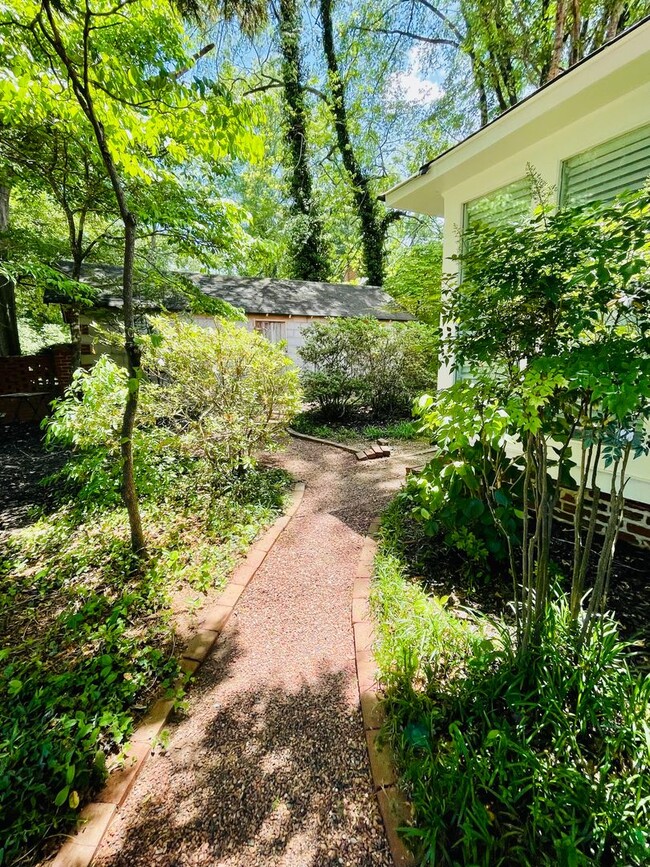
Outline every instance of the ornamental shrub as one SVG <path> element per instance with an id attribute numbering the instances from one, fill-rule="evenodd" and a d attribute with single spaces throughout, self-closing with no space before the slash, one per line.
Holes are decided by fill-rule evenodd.
<path id="1" fill-rule="evenodd" d="M 227 320 L 215 320 L 215 328 L 205 328 L 177 317 L 160 316 L 151 321 L 155 332 L 147 339 L 143 357 L 143 369 L 149 381 L 143 391 L 143 414 L 151 423 L 162 424 L 176 437 L 181 450 L 189 454 L 201 453 L 215 470 L 230 472 L 254 465 L 256 452 L 276 447 L 279 435 L 302 404 L 298 370 L 286 354 L 256 331 L 250 331 Z"/>
<path id="2" fill-rule="evenodd" d="M 256 452 L 274 447 L 283 428 L 300 407 L 299 374 L 285 354 L 261 335 L 226 321 L 215 320 L 216 327 L 207 329 L 176 317 L 158 317 L 153 320 L 154 333 L 143 339 L 142 371 L 145 378 L 141 390 L 140 410 L 133 435 L 136 485 L 141 495 L 159 492 L 173 484 L 190 460 L 199 457 L 207 460 L 213 475 L 225 476 L 254 465 Z M 65 466 L 61 474 L 79 487 L 78 497 L 98 507 L 120 503 L 119 431 L 128 382 L 127 371 L 103 355 L 90 371 L 78 370 L 64 398 L 56 402 L 47 426 L 47 441 L 73 447 L 77 456 Z"/>
<path id="3" fill-rule="evenodd" d="M 437 375 L 438 349 L 437 331 L 432 327 L 416 322 L 383 324 L 373 318 L 348 318 L 313 323 L 303 331 L 304 341 L 299 353 L 308 366 L 301 375 L 306 400 L 317 407 L 320 415 L 327 420 L 340 420 L 361 414 L 383 419 L 409 415 L 414 398 L 434 383 Z"/>

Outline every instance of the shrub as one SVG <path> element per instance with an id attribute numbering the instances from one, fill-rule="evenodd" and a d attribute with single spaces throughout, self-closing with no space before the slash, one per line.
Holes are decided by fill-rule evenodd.
<path id="1" fill-rule="evenodd" d="M 650 765 L 648 747 L 650 679 L 631 672 L 627 660 L 628 648 L 619 641 L 615 623 L 604 617 L 582 649 L 566 602 L 551 603 L 536 652 L 519 658 L 503 625 L 495 638 L 493 624 L 455 618 L 442 601 L 428 596 L 415 582 L 406 580 L 400 558 L 385 547 L 378 556 L 371 605 L 377 624 L 376 655 L 386 693 L 387 720 L 384 730 L 396 754 L 403 785 L 414 807 L 415 825 L 407 833 L 423 864 L 529 865 L 646 864 L 650 853 Z"/>
<path id="2" fill-rule="evenodd" d="M 147 341 L 143 358 L 143 369 L 149 380 L 142 393 L 143 416 L 173 432 L 181 449 L 190 454 L 202 453 L 216 471 L 230 471 L 253 465 L 256 451 L 274 447 L 279 433 L 298 410 L 301 397 L 297 370 L 285 353 L 258 333 L 224 320 L 215 320 L 215 329 L 207 329 L 176 317 L 160 317 L 153 321 L 154 333 Z"/>
<path id="3" fill-rule="evenodd" d="M 52 414 L 45 422 L 47 444 L 73 448 L 73 456 L 57 474 L 56 481 L 66 483 L 74 491 L 75 499 L 89 508 L 100 509 L 121 504 L 120 426 L 128 383 L 128 372 L 107 356 L 101 356 L 89 372 L 80 367 L 74 373 L 72 383 L 63 399 L 55 401 Z M 170 431 L 154 424 L 144 425 L 141 416 L 133 434 L 134 452 L 134 471 L 137 488 L 141 496 L 161 495 L 172 486 L 185 471 L 187 464 L 182 455 L 178 438 Z"/>
<path id="4" fill-rule="evenodd" d="M 630 462 L 650 452 L 646 423 L 650 415 L 650 356 L 649 352 L 650 252 L 647 229 L 650 212 L 650 194 L 647 190 L 611 203 L 548 213 L 541 207 L 526 225 L 513 229 L 478 226 L 467 239 L 463 255 L 463 281 L 450 295 L 446 316 L 460 325 L 446 342 L 446 351 L 473 370 L 473 382 L 458 383 L 435 397 L 424 396 L 419 403 L 423 426 L 435 437 L 452 476 L 462 471 L 475 490 L 507 549 L 521 651 L 538 639 L 551 589 L 553 566 L 550 555 L 554 517 L 562 487 L 576 487 L 571 604 L 573 618 L 581 620 L 582 639 L 586 641 L 597 611 L 604 605 L 624 504 Z M 598 506 L 608 495 L 610 508 L 593 568 L 589 562 L 596 545 Z M 608 493 L 601 492 L 598 469 L 609 468 Z M 429 488 L 433 511 L 439 507 L 440 492 L 434 484 Z M 582 617 L 582 604 L 588 588 L 587 617 Z M 511 523 L 516 519 L 520 529 L 513 534 Z"/>
<path id="5" fill-rule="evenodd" d="M 408 414 L 414 398 L 435 381 L 437 366 L 437 330 L 417 322 L 383 324 L 372 318 L 349 318 L 314 323 L 303 330 L 304 342 L 299 353 L 308 366 L 303 372 L 302 379 L 306 400 L 317 406 L 323 418 L 330 420 L 341 420 L 359 413 L 366 413 L 378 418 L 402 417 Z"/>
<path id="6" fill-rule="evenodd" d="M 274 447 L 281 431 L 300 406 L 299 375 L 285 354 L 261 335 L 221 320 L 215 329 L 206 329 L 175 318 L 159 317 L 154 321 L 155 333 L 144 340 L 143 369 L 146 379 L 141 388 L 140 410 L 133 436 L 135 484 L 141 496 L 164 492 L 185 473 L 189 462 L 199 457 L 208 461 L 210 474 L 223 476 L 253 465 L 257 451 Z M 64 398 L 56 401 L 51 418 L 46 422 L 48 443 L 74 447 L 76 455 L 61 471 L 61 477 L 75 484 L 78 498 L 96 506 L 119 504 L 120 496 L 119 430 L 128 383 L 127 371 L 105 355 L 88 371 L 79 368 Z"/>

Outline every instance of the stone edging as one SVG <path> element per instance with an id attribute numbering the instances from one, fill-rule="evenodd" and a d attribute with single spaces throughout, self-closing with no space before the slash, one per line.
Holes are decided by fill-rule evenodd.
<path id="1" fill-rule="evenodd" d="M 408 824 L 411 818 L 410 805 L 396 785 L 397 777 L 393 761 L 387 747 L 380 747 L 376 740 L 384 718 L 380 694 L 377 684 L 377 670 L 372 651 L 374 639 L 374 629 L 370 614 L 368 601 L 377 545 L 376 539 L 379 528 L 378 517 L 370 525 L 358 562 L 353 585 L 352 616 L 357 677 L 360 703 L 374 789 L 384 824 L 387 840 L 394 863 L 398 867 L 415 867 L 415 858 L 398 833 L 398 828 Z"/>
<path id="2" fill-rule="evenodd" d="M 354 455 L 360 461 L 373 459 L 390 457 L 391 453 L 390 449 L 379 444 L 370 446 L 361 450 L 345 444 L 322 438 L 298 432 L 291 428 L 286 428 L 289 435 L 295 438 L 328 446 L 342 450 Z"/>
<path id="3" fill-rule="evenodd" d="M 154 746 L 174 706 L 174 700 L 161 698 L 154 703 L 131 736 L 125 762 L 111 772 L 105 785 L 93 801 L 80 812 L 79 819 L 83 824 L 62 846 L 53 861 L 47 862 L 48 867 L 89 867 L 111 822 L 133 786 Z M 291 503 L 285 514 L 279 517 L 265 534 L 251 546 L 245 560 L 236 568 L 216 603 L 206 609 L 198 631 L 189 642 L 181 657 L 180 667 L 185 679 L 190 678 L 208 656 L 244 590 L 260 567 L 279 536 L 299 508 L 306 484 L 299 482 L 294 485 Z"/>

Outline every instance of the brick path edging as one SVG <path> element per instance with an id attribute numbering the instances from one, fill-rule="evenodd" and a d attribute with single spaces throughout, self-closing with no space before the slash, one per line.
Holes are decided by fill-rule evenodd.
<path id="1" fill-rule="evenodd" d="M 377 670 L 372 651 L 374 631 L 368 604 L 375 555 L 377 550 L 377 535 L 379 528 L 379 519 L 375 518 L 370 526 L 358 562 L 353 585 L 352 618 L 359 697 L 374 789 L 384 824 L 388 845 L 396 867 L 415 867 L 415 858 L 398 833 L 398 829 L 411 821 L 411 807 L 396 784 L 397 776 L 393 760 L 387 747 L 378 745 L 377 738 L 384 718 L 380 694 L 377 683 Z"/>
<path id="2" fill-rule="evenodd" d="M 79 821 L 82 825 L 62 846 L 53 861 L 48 862 L 48 867 L 89 867 L 112 820 L 130 792 L 144 765 L 174 706 L 174 700 L 161 698 L 154 703 L 133 733 L 130 740 L 125 764 L 111 772 L 104 787 L 92 801 L 80 812 Z M 305 483 L 299 482 L 294 485 L 290 506 L 283 515 L 278 518 L 264 535 L 252 545 L 244 561 L 236 568 L 216 603 L 206 609 L 198 631 L 189 642 L 181 657 L 180 666 L 184 679 L 192 676 L 208 656 L 244 590 L 262 564 L 275 542 L 297 511 L 304 495 Z"/>
<path id="3" fill-rule="evenodd" d="M 286 428 L 289 435 L 295 438 L 328 446 L 342 450 L 354 455 L 358 461 L 381 458 L 387 458 L 391 456 L 391 452 L 389 448 L 378 444 L 369 446 L 361 450 L 345 444 L 330 440 L 298 432 L 291 428 Z"/>

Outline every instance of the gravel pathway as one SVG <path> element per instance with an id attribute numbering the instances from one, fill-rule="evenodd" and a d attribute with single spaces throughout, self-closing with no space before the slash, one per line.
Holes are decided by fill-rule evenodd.
<path id="1" fill-rule="evenodd" d="M 171 725 L 165 752 L 152 756 L 108 833 L 94 862 L 97 867 L 218 865 L 222 867 L 388 867 L 391 863 L 371 783 L 356 689 L 353 639 L 350 618 L 353 575 L 366 528 L 403 479 L 404 464 L 398 459 L 357 463 L 349 454 L 294 440 L 286 453 L 275 460 L 307 484 L 302 506 L 241 598 L 230 623 L 190 689 L 188 714 Z"/>

